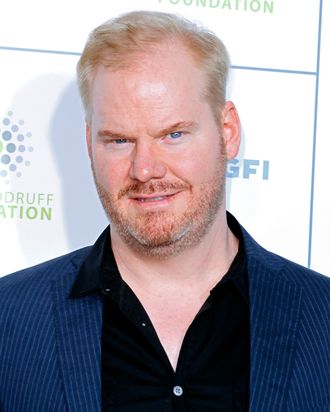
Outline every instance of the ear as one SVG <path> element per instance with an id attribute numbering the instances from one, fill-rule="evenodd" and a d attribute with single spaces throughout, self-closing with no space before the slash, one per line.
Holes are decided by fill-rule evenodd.
<path id="1" fill-rule="evenodd" d="M 91 129 L 89 124 L 87 122 L 86 125 L 86 140 L 88 151 L 89 158 L 91 159 L 92 155 L 92 150 L 91 133 Z"/>
<path id="2" fill-rule="evenodd" d="M 239 150 L 241 137 L 240 128 L 240 122 L 238 114 L 235 105 L 231 101 L 227 101 L 224 106 L 222 110 L 222 132 L 226 150 L 227 160 L 233 159 L 237 154 Z"/>

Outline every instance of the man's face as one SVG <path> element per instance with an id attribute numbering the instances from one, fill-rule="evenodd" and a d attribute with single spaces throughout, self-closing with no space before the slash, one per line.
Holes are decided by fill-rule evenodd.
<path id="1" fill-rule="evenodd" d="M 127 245 L 142 254 L 164 258 L 178 253 L 197 244 L 209 230 L 213 226 L 220 222 L 220 216 L 224 209 L 224 187 L 226 160 L 235 156 L 239 141 L 237 137 L 239 126 L 235 108 L 228 102 L 222 111 L 222 121 L 218 124 L 209 105 L 202 97 L 205 84 L 204 76 L 196 67 L 191 57 L 182 45 L 162 45 L 155 53 L 142 55 L 132 69 L 112 71 L 101 66 L 97 69 L 91 91 L 92 114 L 90 123 L 87 127 L 87 141 L 96 184 L 101 201 L 111 221 L 112 236 L 119 235 Z"/>

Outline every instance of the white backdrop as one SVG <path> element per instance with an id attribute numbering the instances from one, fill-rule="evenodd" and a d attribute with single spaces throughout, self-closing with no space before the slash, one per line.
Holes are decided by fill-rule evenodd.
<path id="1" fill-rule="evenodd" d="M 94 242 L 107 222 L 93 186 L 85 147 L 83 115 L 75 83 L 75 66 L 88 34 L 95 26 L 120 13 L 136 9 L 157 10 L 178 13 L 201 22 L 216 32 L 225 43 L 231 55 L 232 67 L 227 97 L 235 102 L 240 114 L 243 130 L 243 143 L 238 157 L 228 165 L 228 207 L 257 240 L 267 248 L 301 264 L 330 275 L 330 197 L 329 172 L 330 134 L 328 101 L 330 93 L 330 1 L 317 0 L 195 0 L 98 0 L 83 3 L 75 0 L 51 2 L 36 0 L 13 0 L 2 5 L 0 17 L 0 259 L 0 276 Z"/>

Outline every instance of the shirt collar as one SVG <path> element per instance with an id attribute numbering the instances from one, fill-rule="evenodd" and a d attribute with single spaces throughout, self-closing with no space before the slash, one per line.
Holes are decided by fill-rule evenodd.
<path id="1" fill-rule="evenodd" d="M 118 270 L 115 260 L 111 251 L 110 230 L 109 225 L 102 233 L 92 247 L 90 252 L 87 256 L 80 268 L 70 293 L 70 298 L 78 298 L 100 291 L 104 272 L 109 271 L 114 271 Z M 113 257 L 113 262 L 105 257 Z"/>
<path id="2" fill-rule="evenodd" d="M 110 230 L 109 225 L 102 233 L 93 246 L 79 270 L 76 278 L 70 293 L 70 298 L 79 298 L 90 294 L 99 292 L 107 288 L 109 280 L 112 282 L 121 282 L 121 278 L 119 272 L 111 247 Z M 239 239 L 239 247 L 238 252 L 227 273 L 215 287 L 212 292 L 216 291 L 219 285 L 232 281 L 239 291 L 246 304 L 249 302 L 248 285 L 248 279 L 246 265 L 244 242 L 242 232 L 238 221 L 227 211 L 227 219 L 228 225 L 233 234 Z"/>
<path id="3" fill-rule="evenodd" d="M 229 282 L 233 282 L 237 288 L 244 301 L 248 306 L 249 302 L 249 290 L 247 268 L 246 261 L 246 257 L 243 234 L 240 225 L 236 219 L 227 211 L 227 222 L 229 227 L 231 231 L 239 241 L 238 251 L 228 271 L 221 280 L 218 285 Z"/>

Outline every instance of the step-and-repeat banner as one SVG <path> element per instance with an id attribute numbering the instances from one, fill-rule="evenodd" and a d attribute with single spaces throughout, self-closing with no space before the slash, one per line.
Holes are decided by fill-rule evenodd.
<path id="1" fill-rule="evenodd" d="M 303 0 L 100 0 L 82 2 L 59 0 L 55 2 L 12 0 L 1 5 L 0 25 L 0 276 L 92 243 L 107 223 L 93 185 L 85 144 L 84 118 L 75 83 L 75 67 L 89 32 L 102 22 L 121 13 L 138 9 L 174 12 L 203 23 L 219 35 L 230 51 L 232 66 L 227 98 L 235 102 L 241 117 L 243 143 L 238 157 L 228 164 L 227 175 L 228 208 L 261 244 L 273 251 L 301 264 L 330 275 L 330 174 L 329 167 L 330 145 L 329 107 L 330 83 L 330 2 Z"/>

